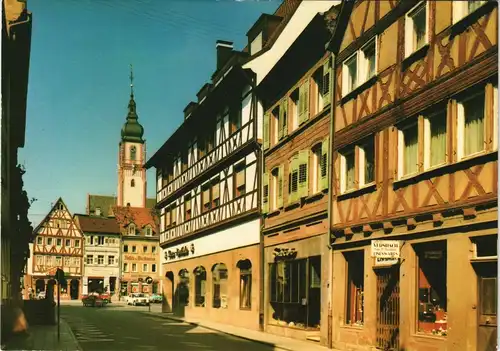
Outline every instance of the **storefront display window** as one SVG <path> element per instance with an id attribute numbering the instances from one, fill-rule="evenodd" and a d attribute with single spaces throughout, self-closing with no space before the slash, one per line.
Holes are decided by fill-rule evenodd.
<path id="1" fill-rule="evenodd" d="M 238 262 L 238 267 L 240 270 L 240 309 L 251 309 L 251 295 L 252 273 L 252 266 L 250 260 L 243 260 Z"/>
<path id="2" fill-rule="evenodd" d="M 215 265 L 212 272 L 213 278 L 213 301 L 212 308 L 227 308 L 227 289 L 228 271 L 224 263 L 220 263 Z"/>
<path id="3" fill-rule="evenodd" d="M 364 297 L 364 251 L 356 251 L 352 252 L 346 252 L 344 255 L 346 260 L 347 270 L 346 312 L 346 319 L 345 323 L 349 325 L 363 325 Z"/>
<path id="4" fill-rule="evenodd" d="M 195 306 L 200 307 L 205 307 L 205 303 L 206 281 L 206 271 L 204 267 L 203 266 L 199 266 L 194 270 L 195 284 Z"/>
<path id="5" fill-rule="evenodd" d="M 185 269 L 181 269 L 179 272 L 179 283 L 177 289 L 179 290 L 177 291 L 179 304 L 182 306 L 188 306 L 189 304 L 189 272 Z"/>
<path id="6" fill-rule="evenodd" d="M 415 247 L 418 259 L 418 312 L 417 331 L 421 333 L 443 336 L 447 336 L 447 273 L 446 250 L 446 241 L 435 242 L 417 245 Z"/>

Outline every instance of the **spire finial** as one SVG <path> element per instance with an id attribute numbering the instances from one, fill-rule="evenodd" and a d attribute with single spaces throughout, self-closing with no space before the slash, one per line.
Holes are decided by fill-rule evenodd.
<path id="1" fill-rule="evenodd" d="M 135 95 L 134 94 L 133 89 L 133 78 L 134 80 L 133 73 L 133 68 L 131 63 L 130 66 L 130 77 L 129 75 L 130 80 L 131 96 Z"/>

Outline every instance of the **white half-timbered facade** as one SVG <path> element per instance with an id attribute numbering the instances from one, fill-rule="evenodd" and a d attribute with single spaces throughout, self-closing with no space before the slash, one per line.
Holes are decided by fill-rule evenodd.
<path id="1" fill-rule="evenodd" d="M 32 292 L 37 295 L 55 282 L 53 280 L 56 270 L 59 268 L 65 272 L 66 284 L 61 285 L 61 298 L 66 299 L 78 299 L 80 295 L 83 263 L 84 241 L 83 235 L 64 202 L 60 197 L 55 203 L 50 211 L 47 215 L 34 230 L 34 239 L 31 254 L 31 275 L 27 275 L 27 280 Z M 47 289 L 47 292 L 55 291 L 55 289 Z"/>
<path id="2" fill-rule="evenodd" d="M 259 288 L 258 269 L 259 265 L 260 221 L 260 176 L 261 159 L 258 141 L 258 125 L 262 119 L 262 109 L 259 105 L 254 91 L 255 75 L 249 70 L 244 70 L 241 65 L 248 54 L 232 50 L 232 43 L 217 41 L 217 69 L 212 78 L 212 82 L 205 84 L 197 95 L 199 101 L 189 103 L 184 111 L 185 119 L 182 124 L 147 163 L 146 168 L 155 167 L 157 171 L 157 207 L 160 211 L 160 239 L 164 295 L 175 312 L 181 312 L 188 316 L 205 317 L 216 321 L 258 328 L 259 298 Z"/>

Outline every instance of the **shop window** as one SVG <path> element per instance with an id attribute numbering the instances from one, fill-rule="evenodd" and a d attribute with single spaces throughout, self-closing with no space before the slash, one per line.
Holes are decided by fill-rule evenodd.
<path id="1" fill-rule="evenodd" d="M 179 282 L 177 286 L 177 293 L 179 304 L 182 306 L 188 306 L 189 304 L 189 273 L 187 269 L 181 269 L 179 272 Z"/>
<path id="2" fill-rule="evenodd" d="M 270 288 L 270 303 L 273 310 L 272 317 L 276 324 L 296 327 L 301 328 L 308 328 L 319 329 L 321 305 L 320 306 L 321 294 L 321 260 L 320 256 L 306 258 L 288 261 L 280 261 L 270 264 L 269 270 Z"/>
<path id="3" fill-rule="evenodd" d="M 213 297 L 212 308 L 227 308 L 228 290 L 228 271 L 224 263 L 220 263 L 213 266 L 212 270 L 213 280 Z"/>
<path id="4" fill-rule="evenodd" d="M 205 307 L 206 280 L 206 271 L 204 267 L 203 266 L 199 266 L 194 270 L 195 286 L 195 306 L 198 307 Z"/>
<path id="5" fill-rule="evenodd" d="M 427 243 L 414 246 L 418 260 L 418 272 L 417 276 L 418 286 L 418 311 L 417 332 L 422 333 L 443 336 L 447 336 L 447 273 L 446 250 L 446 241 Z"/>
<path id="6" fill-rule="evenodd" d="M 346 314 L 346 318 L 345 323 L 349 325 L 363 325 L 364 319 L 364 251 L 356 251 L 352 252 L 347 252 L 344 254 L 346 262 L 347 268 Z"/>
<path id="7" fill-rule="evenodd" d="M 237 265 L 240 270 L 240 309 L 251 309 L 251 296 L 252 274 L 252 263 L 247 259 L 245 260 L 239 261 Z"/>

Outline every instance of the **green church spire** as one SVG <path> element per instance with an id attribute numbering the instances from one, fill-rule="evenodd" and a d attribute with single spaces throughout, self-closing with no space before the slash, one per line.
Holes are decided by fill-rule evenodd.
<path id="1" fill-rule="evenodd" d="M 142 126 L 138 121 L 138 116 L 136 112 L 136 104 L 134 99 L 133 80 L 134 79 L 132 65 L 130 65 L 130 87 L 131 91 L 130 96 L 130 100 L 128 106 L 128 112 L 126 122 L 122 128 L 121 133 L 122 141 L 137 142 L 142 143 L 144 142 L 143 138 L 144 130 Z"/>

